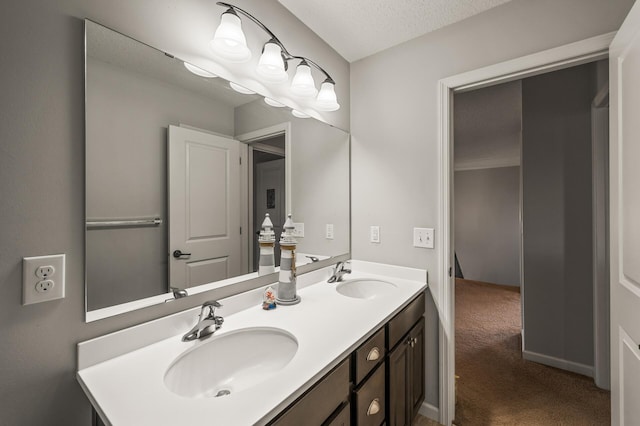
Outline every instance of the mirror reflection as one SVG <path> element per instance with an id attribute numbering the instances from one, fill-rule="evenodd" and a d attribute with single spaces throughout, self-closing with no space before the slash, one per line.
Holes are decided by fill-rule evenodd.
<path id="1" fill-rule="evenodd" d="M 298 240 L 298 263 L 347 254 L 349 250 L 349 138 L 347 133 L 315 120 L 293 117 L 290 109 L 271 106 L 259 95 L 238 93 L 226 81 L 163 52 L 90 21 L 86 21 L 86 296 L 88 311 L 164 294 L 242 275 L 253 276 L 259 265 L 258 236 L 265 214 L 269 213 L 278 240 L 287 213 L 292 212 Z M 279 262 L 279 248 L 276 243 L 276 266 Z"/>

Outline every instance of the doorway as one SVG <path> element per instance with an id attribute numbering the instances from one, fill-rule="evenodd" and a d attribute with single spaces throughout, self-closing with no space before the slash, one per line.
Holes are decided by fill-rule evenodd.
<path id="1" fill-rule="evenodd" d="M 440 239 L 439 274 L 443 280 L 430 284 L 430 289 L 441 319 L 439 346 L 440 350 L 440 411 L 440 422 L 448 425 L 453 421 L 455 410 L 455 346 L 454 327 L 455 299 L 452 268 L 454 264 L 452 214 L 452 194 L 453 168 L 452 161 L 453 135 L 452 110 L 453 94 L 540 74 L 606 58 L 613 34 L 607 34 L 564 46 L 440 80 L 439 85 L 439 127 L 440 187 L 439 196 L 441 209 L 439 220 L 441 228 L 435 237 Z"/>
<path id="2" fill-rule="evenodd" d="M 286 184 L 285 175 L 285 140 L 284 133 L 254 142 L 249 145 L 253 179 L 250 192 L 253 206 L 253 234 L 256 239 L 260 232 L 266 214 L 268 213 L 273 226 L 277 242 L 282 232 L 286 213 L 285 209 L 286 201 L 285 188 Z M 259 244 L 253 244 L 253 270 L 258 271 L 259 255 Z M 275 266 L 280 266 L 280 251 L 275 249 Z"/>
<path id="3" fill-rule="evenodd" d="M 608 61 L 598 61 L 454 95 L 454 217 L 455 251 L 467 280 L 456 280 L 456 361 L 457 391 L 456 424 L 483 423 L 550 423 L 560 419 L 570 423 L 609 422 L 609 394 L 594 386 L 594 305 L 592 192 L 595 186 L 605 187 L 605 182 L 592 181 L 592 102 L 598 88 L 606 86 Z M 520 300 L 520 238 L 521 234 L 523 251 L 522 310 Z M 562 392 L 559 383 L 584 395 L 579 400 Z M 520 403 L 534 413 L 530 419 L 515 407 Z M 543 365 L 579 373 L 579 377 Z M 517 397 L 528 394 L 526 403 Z M 530 397 L 547 393 L 549 397 Z"/>

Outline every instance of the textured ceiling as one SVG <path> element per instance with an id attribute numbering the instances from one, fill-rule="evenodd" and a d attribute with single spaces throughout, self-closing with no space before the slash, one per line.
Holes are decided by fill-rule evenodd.
<path id="1" fill-rule="evenodd" d="M 427 33 L 462 20 L 512 0 L 277 0 L 323 39 L 348 61 L 352 62 Z"/>
<path id="2" fill-rule="evenodd" d="M 521 80 L 454 95 L 454 165 L 457 170 L 471 169 L 515 165 L 520 164 L 521 148 L 522 112 L 522 99 Z"/>

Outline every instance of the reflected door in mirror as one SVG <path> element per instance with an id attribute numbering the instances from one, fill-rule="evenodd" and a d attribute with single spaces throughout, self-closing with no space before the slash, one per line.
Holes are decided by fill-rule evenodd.
<path id="1" fill-rule="evenodd" d="M 241 274 L 240 195 L 239 184 L 240 169 L 239 164 L 240 159 L 239 141 L 186 128 L 169 126 L 169 281 L 172 288 L 186 288 L 236 276 Z"/>

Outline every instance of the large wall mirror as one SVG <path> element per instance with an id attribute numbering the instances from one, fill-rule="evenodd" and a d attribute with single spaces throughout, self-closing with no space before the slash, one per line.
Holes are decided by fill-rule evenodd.
<path id="1" fill-rule="evenodd" d="M 350 253 L 349 134 L 312 118 L 295 118 L 289 109 L 267 105 L 262 95 L 237 93 L 225 79 L 214 78 L 173 56 L 86 19 L 85 24 L 86 50 L 86 302 L 88 320 L 172 299 L 177 292 L 191 294 L 204 286 L 210 290 L 215 283 L 231 284 L 257 277 L 257 234 L 266 212 L 270 214 L 278 238 L 287 213 L 291 213 L 298 228 L 298 264 L 325 265 L 334 258 Z"/>

